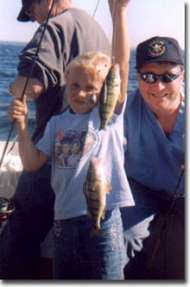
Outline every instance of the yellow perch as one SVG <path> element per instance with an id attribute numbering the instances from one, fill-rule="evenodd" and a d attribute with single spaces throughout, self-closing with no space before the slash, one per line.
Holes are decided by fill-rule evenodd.
<path id="1" fill-rule="evenodd" d="M 86 180 L 84 184 L 84 192 L 86 199 L 88 211 L 89 216 L 92 218 L 92 222 L 93 226 L 92 229 L 92 233 L 93 235 L 98 234 L 101 228 L 100 223 L 102 218 L 104 218 L 105 209 L 106 205 L 106 195 L 110 190 L 110 185 L 106 179 L 105 177 L 105 173 L 103 167 L 103 165 L 100 159 L 93 157 L 90 163 L 88 171 Z"/>
<path id="2" fill-rule="evenodd" d="M 113 64 L 115 65 L 112 65 L 110 70 L 107 76 L 104 88 L 104 92 L 101 98 L 100 103 L 100 114 L 101 124 L 100 129 L 104 129 L 109 122 L 111 121 L 118 99 L 120 95 L 120 74 L 119 65 L 117 64 Z"/>

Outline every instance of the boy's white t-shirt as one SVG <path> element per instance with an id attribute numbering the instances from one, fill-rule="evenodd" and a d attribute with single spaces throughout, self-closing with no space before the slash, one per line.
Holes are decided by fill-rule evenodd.
<path id="1" fill-rule="evenodd" d="M 107 194 L 106 203 L 106 209 L 110 209 L 117 207 L 129 206 L 134 205 L 133 199 L 124 168 L 124 145 L 123 122 L 123 111 L 120 115 L 113 114 L 112 121 L 104 130 L 99 130 L 100 124 L 100 119 L 98 105 L 90 112 L 85 114 L 77 114 L 68 109 L 63 113 L 57 116 L 52 117 L 47 126 L 44 135 L 37 145 L 37 148 L 50 157 L 52 161 L 52 176 L 51 180 L 52 186 L 56 195 L 55 202 L 55 220 L 66 219 L 82 215 L 87 214 L 86 200 L 83 191 L 83 187 L 90 161 L 93 156 L 101 159 L 105 168 L 107 179 L 111 184 L 111 192 Z"/>

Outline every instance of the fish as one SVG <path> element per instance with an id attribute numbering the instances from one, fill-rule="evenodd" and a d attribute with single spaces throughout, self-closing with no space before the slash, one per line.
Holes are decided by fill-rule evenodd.
<path id="1" fill-rule="evenodd" d="M 105 214 L 106 202 L 106 194 L 110 192 L 111 188 L 111 185 L 106 178 L 104 167 L 101 160 L 96 157 L 93 157 L 90 162 L 88 170 L 86 179 L 84 183 L 84 192 L 86 200 L 88 213 L 89 217 L 92 219 L 92 226 L 91 235 L 96 235 L 100 233 L 101 227 L 100 222 L 101 224 L 101 219 L 103 219 Z"/>
<path id="2" fill-rule="evenodd" d="M 120 95 L 120 81 L 121 83 L 120 75 L 120 71 L 119 64 L 113 64 L 110 69 L 105 81 L 100 99 L 100 107 L 99 111 L 100 115 L 100 122 L 101 120 L 100 126 L 100 130 L 105 128 L 107 125 L 111 120 L 116 107 L 116 105 Z"/>

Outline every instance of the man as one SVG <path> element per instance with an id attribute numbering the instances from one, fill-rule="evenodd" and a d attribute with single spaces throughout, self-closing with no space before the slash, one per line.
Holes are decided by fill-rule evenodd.
<path id="1" fill-rule="evenodd" d="M 67 65 L 73 58 L 87 51 L 99 51 L 110 54 L 110 47 L 107 38 L 102 30 L 95 20 L 84 12 L 73 7 L 71 0 L 38 0 L 22 0 L 22 8 L 18 16 L 18 21 L 36 21 L 41 24 L 31 40 L 21 53 L 17 77 L 10 87 L 10 92 L 17 97 L 21 96 L 26 79 L 30 74 L 35 54 L 47 16 L 53 4 L 49 21 L 43 37 L 36 63 L 26 91 L 26 97 L 34 99 L 36 106 L 36 128 L 33 137 L 34 142 L 37 142 L 41 137 L 47 122 L 53 114 L 60 112 L 63 108 L 64 72 Z M 51 227 L 53 222 L 53 211 L 54 195 L 50 185 L 50 180 L 51 166 L 48 164 L 37 172 L 23 173 L 19 181 L 14 197 L 15 211 L 10 217 L 0 237 L 0 278 L 5 279 L 28 279 L 37 278 L 37 271 L 39 263 L 40 244 L 44 239 Z"/>
<path id="2" fill-rule="evenodd" d="M 129 95 L 127 105 L 125 118 L 127 143 L 126 156 L 126 169 L 136 206 L 128 209 L 122 209 L 127 248 L 128 262 L 126 268 L 126 279 L 169 279 L 184 280 L 184 173 L 184 160 L 185 142 L 184 138 L 185 130 L 185 104 L 183 92 L 184 71 L 183 66 L 183 53 L 178 43 L 175 39 L 167 37 L 154 37 L 139 44 L 137 48 L 136 57 L 138 80 L 139 87 L 135 94 Z"/>

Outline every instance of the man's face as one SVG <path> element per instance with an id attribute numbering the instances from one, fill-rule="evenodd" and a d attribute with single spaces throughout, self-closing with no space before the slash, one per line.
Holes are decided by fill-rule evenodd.
<path id="1" fill-rule="evenodd" d="M 158 111 L 156 110 L 162 111 L 171 109 L 174 104 L 179 100 L 180 96 L 180 92 L 182 87 L 183 81 L 183 71 L 180 65 L 175 65 L 165 62 L 162 63 L 153 63 L 147 64 L 141 68 L 138 74 L 139 88 L 141 94 L 145 101 L 148 105 L 152 111 Z M 173 78 L 173 81 L 167 82 L 167 78 Z"/>
<path id="2" fill-rule="evenodd" d="M 49 10 L 49 1 L 47 0 L 34 0 L 31 6 L 27 9 L 26 14 L 30 17 L 31 21 L 36 21 L 40 24 L 46 20 Z"/>

